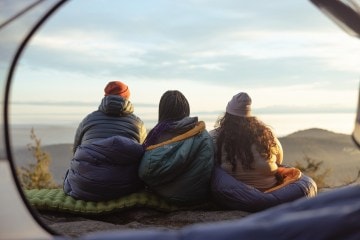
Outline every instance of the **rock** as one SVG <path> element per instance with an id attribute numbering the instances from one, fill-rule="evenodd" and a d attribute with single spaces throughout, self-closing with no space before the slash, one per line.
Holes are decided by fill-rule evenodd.
<path id="1" fill-rule="evenodd" d="M 62 235 L 72 237 L 77 237 L 91 232 L 111 230 L 134 229 L 157 228 L 166 230 L 169 229 L 177 229 L 191 224 L 211 222 L 226 220 L 231 220 L 243 218 L 250 214 L 250 213 L 242 211 L 202 211 L 179 211 L 167 213 L 149 209 L 131 209 L 124 211 L 101 215 L 94 215 L 88 216 L 80 215 L 76 215 L 68 213 L 48 212 L 46 211 L 40 212 L 40 217 L 43 223 L 56 232 Z"/>

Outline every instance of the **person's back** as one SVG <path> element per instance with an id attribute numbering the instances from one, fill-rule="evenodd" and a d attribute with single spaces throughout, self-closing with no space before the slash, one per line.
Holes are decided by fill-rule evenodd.
<path id="1" fill-rule="evenodd" d="M 218 127 L 214 130 L 210 132 L 214 140 L 216 147 L 216 159 L 220 166 L 236 179 L 256 188 L 263 191 L 275 186 L 278 182 L 277 175 L 278 165 L 282 163 L 283 157 L 283 153 L 281 145 L 277 138 L 275 137 L 270 128 L 255 117 L 251 115 L 251 98 L 245 93 L 239 93 L 233 97 L 227 106 L 225 116 L 218 121 Z"/>
<path id="2" fill-rule="evenodd" d="M 91 143 L 95 141 L 113 136 L 124 136 L 140 143 L 142 143 L 146 136 L 146 129 L 141 119 L 134 114 L 134 108 L 132 104 L 128 99 L 130 95 L 129 88 L 124 83 L 117 81 L 108 83 L 104 90 L 105 94 L 98 109 L 85 117 L 79 125 L 76 132 L 73 148 L 74 153 L 79 144 L 84 144 Z"/>
<path id="3" fill-rule="evenodd" d="M 201 121 L 196 117 L 189 117 L 190 112 L 189 105 L 185 97 L 178 91 L 167 91 L 163 95 L 160 101 L 159 108 L 159 119 L 158 123 L 149 133 L 147 138 L 144 143 L 146 150 L 140 164 L 139 171 L 139 176 L 151 190 L 170 201 L 183 204 L 188 204 L 197 203 L 206 200 L 209 196 L 211 175 L 214 164 L 214 158 L 212 142 L 211 138 L 205 128 L 205 123 Z"/>
<path id="4" fill-rule="evenodd" d="M 74 154 L 68 170 L 65 175 L 63 188 L 65 193 L 77 199 L 93 201 L 97 201 L 113 199 L 128 194 L 135 192 L 143 188 L 143 184 L 138 175 L 138 167 L 144 150 L 141 144 L 146 136 L 146 130 L 144 124 L 137 116 L 133 114 L 133 106 L 129 100 L 130 92 L 127 86 L 121 82 L 117 81 L 108 83 L 105 89 L 105 95 L 102 100 L 98 110 L 91 113 L 80 123 L 75 136 L 74 147 Z"/>

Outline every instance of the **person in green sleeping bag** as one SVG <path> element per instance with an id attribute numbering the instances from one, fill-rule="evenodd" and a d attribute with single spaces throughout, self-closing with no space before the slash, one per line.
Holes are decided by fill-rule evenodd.
<path id="1" fill-rule="evenodd" d="M 214 165 L 214 153 L 212 140 L 206 129 L 204 121 L 198 121 L 198 117 L 190 117 L 190 107 L 188 102 L 184 95 L 178 90 L 169 90 L 164 93 L 160 99 L 158 115 L 158 123 L 149 133 L 143 144 L 145 152 L 140 163 L 139 172 L 140 179 L 142 179 L 149 189 L 169 201 L 181 204 L 186 204 L 199 203 L 209 198 L 210 192 L 210 183 L 211 175 Z"/>

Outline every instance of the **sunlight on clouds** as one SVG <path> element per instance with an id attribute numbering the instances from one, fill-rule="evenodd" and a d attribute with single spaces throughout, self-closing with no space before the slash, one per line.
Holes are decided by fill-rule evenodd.
<path id="1" fill-rule="evenodd" d="M 253 96 L 253 105 L 259 108 L 273 107 L 275 108 L 281 109 L 285 107 L 293 107 L 292 111 L 296 112 L 297 107 L 301 112 L 305 109 L 312 110 L 320 110 L 325 109 L 329 110 L 334 109 L 342 109 L 347 110 L 351 109 L 351 105 L 354 109 L 356 108 L 357 92 L 350 89 L 341 90 L 337 89 L 330 89 L 322 87 L 322 84 L 315 83 L 311 84 L 303 84 L 280 87 L 275 87 L 257 88 L 251 90 L 251 96 Z"/>
<path id="2" fill-rule="evenodd" d="M 232 52 L 224 49 L 223 48 L 222 46 L 221 49 L 215 49 L 217 50 L 211 49 L 213 50 L 208 50 L 208 49 L 200 51 L 196 51 L 189 53 L 189 56 L 199 58 L 215 58 L 221 56 L 227 56 L 232 55 Z"/>
<path id="3" fill-rule="evenodd" d="M 73 32 L 68 33 L 63 33 L 60 37 L 59 35 L 53 36 L 48 36 L 39 34 L 33 41 L 30 46 L 48 49 L 50 51 L 59 51 L 63 54 L 73 55 L 75 58 L 80 56 L 84 58 L 88 58 L 89 60 L 100 60 L 106 62 L 110 62 L 119 63 L 123 62 L 127 64 L 143 64 L 138 57 L 146 53 L 146 49 L 143 47 L 139 47 L 135 44 L 117 40 L 108 35 L 103 35 L 96 33 L 88 34 L 90 33 Z"/>
<path id="4" fill-rule="evenodd" d="M 227 64 L 221 63 L 214 63 L 212 64 L 200 64 L 194 65 L 194 64 L 189 66 L 190 69 L 202 69 L 211 70 L 220 71 L 224 71 L 224 70 L 223 66 Z"/>
<path id="5" fill-rule="evenodd" d="M 96 76 L 85 76 L 76 72 L 68 72 L 64 71 L 60 72 L 55 70 L 47 69 L 42 69 L 34 71 L 35 70 L 26 66 L 22 66 L 18 72 L 17 70 L 12 86 L 11 97 L 13 101 L 41 101 L 45 102 L 54 101 L 67 101 L 96 102 L 103 96 L 103 89 L 106 83 L 114 79 L 97 78 Z"/>
<path id="6" fill-rule="evenodd" d="M 295 113 L 297 107 L 300 113 L 305 110 L 314 111 L 326 109 L 330 111 L 332 109 L 337 110 L 341 109 L 348 110 L 354 107 L 358 96 L 356 91 L 347 89 L 342 90 L 338 89 L 330 90 L 324 87 L 321 83 L 303 84 L 279 87 L 266 86 L 262 87 L 250 87 L 240 84 L 236 87 L 232 86 L 228 87 L 220 84 L 216 85 L 205 84 L 191 80 L 182 79 L 178 79 L 171 81 L 167 81 L 167 79 L 127 79 L 132 89 L 134 89 L 132 96 L 132 101 L 137 102 L 158 103 L 162 94 L 168 90 L 178 89 L 183 92 L 190 102 L 194 111 L 224 111 L 227 103 L 231 97 L 241 91 L 249 93 L 253 100 L 253 108 L 258 109 L 265 109 L 270 107 L 276 111 L 285 111 L 290 109 Z"/>
<path id="7" fill-rule="evenodd" d="M 360 45 L 357 39 L 350 38 L 342 32 L 317 32 L 295 31 L 249 31 L 233 32 L 229 31 L 228 35 L 217 36 L 219 42 L 224 42 L 218 48 L 208 49 L 198 51 L 190 52 L 189 56 L 197 58 L 212 58 L 230 56 L 246 57 L 252 59 L 270 59 L 293 58 L 307 58 L 320 59 L 326 65 L 333 70 L 352 71 L 359 71 L 360 54 L 354 54 L 360 51 Z"/>
<path id="8" fill-rule="evenodd" d="M 133 102 L 153 103 L 158 104 L 162 94 L 168 90 L 178 90 L 184 93 L 184 94 L 188 99 L 191 104 L 192 111 L 207 111 L 222 110 L 226 105 L 227 101 L 229 101 L 229 97 L 236 93 L 236 89 L 229 87 L 212 85 L 185 79 L 173 79 L 170 81 L 167 79 L 150 79 L 144 78 L 140 79 L 130 78 L 127 81 L 132 90 L 133 88 L 132 97 L 131 96 Z"/>

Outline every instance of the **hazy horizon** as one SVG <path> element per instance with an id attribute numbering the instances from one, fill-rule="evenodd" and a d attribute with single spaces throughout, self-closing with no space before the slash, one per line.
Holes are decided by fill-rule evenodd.
<path id="1" fill-rule="evenodd" d="M 41 139 L 43 144 L 48 145 L 62 143 L 73 143 L 75 132 L 78 125 L 86 114 L 79 113 L 75 116 L 64 115 L 64 120 L 60 120 L 59 115 L 43 116 L 38 114 L 34 115 L 36 118 L 24 120 L 15 120 L 11 117 L 10 125 L 12 142 L 15 147 L 24 146 L 31 142 L 30 137 L 30 129 L 34 128 L 36 135 Z M 355 113 L 300 113 L 296 114 L 278 113 L 272 114 L 264 113 L 255 115 L 272 128 L 278 137 L 283 137 L 298 131 L 315 128 L 319 128 L 337 133 L 351 135 L 355 120 Z M 219 115 L 215 113 L 205 114 L 197 114 L 194 111 L 190 116 L 198 116 L 199 120 L 205 121 L 206 127 L 208 131 L 213 129 L 215 122 Z M 152 118 L 148 116 L 142 119 L 149 131 L 156 123 L 156 114 Z M 344 123 L 348 124 L 339 124 L 339 122 Z"/>

